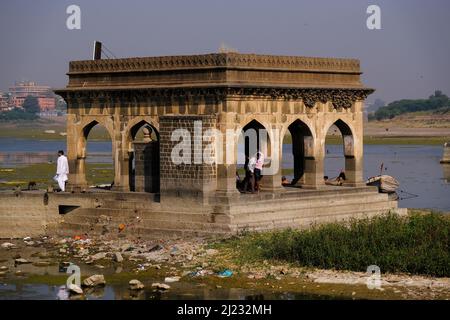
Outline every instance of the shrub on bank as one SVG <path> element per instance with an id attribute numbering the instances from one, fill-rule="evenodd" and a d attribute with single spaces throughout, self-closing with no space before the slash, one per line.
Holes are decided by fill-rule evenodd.
<path id="1" fill-rule="evenodd" d="M 276 259 L 299 263 L 301 265 L 329 269 L 337 269 L 359 271 L 365 271 L 369 265 L 378 265 L 382 272 L 402 272 L 438 276 L 450 276 L 450 257 L 449 246 L 450 218 L 443 214 L 434 213 L 420 214 L 413 214 L 401 217 L 393 212 L 382 216 L 360 220 L 354 220 L 346 224 L 335 223 L 316 226 L 308 230 L 293 230 L 277 231 L 252 235 L 247 247 L 263 259 Z"/>

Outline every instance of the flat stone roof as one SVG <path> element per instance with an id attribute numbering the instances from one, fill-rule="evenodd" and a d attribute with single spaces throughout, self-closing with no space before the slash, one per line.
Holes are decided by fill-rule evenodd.
<path id="1" fill-rule="evenodd" d="M 70 80 L 66 88 L 56 91 L 61 92 L 65 91 L 114 90 L 178 88 L 205 88 L 229 86 L 247 88 L 251 87 L 296 88 L 324 88 L 365 89 L 360 78 L 361 72 L 359 59 L 326 58 L 232 53 L 213 53 L 213 54 L 170 56 L 74 61 L 70 62 L 68 75 Z"/>
<path id="2" fill-rule="evenodd" d="M 319 71 L 360 73 L 360 62 L 356 59 L 328 58 L 295 56 L 266 55 L 254 54 L 228 53 L 213 53 L 211 54 L 171 56 L 144 57 L 76 61 L 70 62 L 69 70 L 69 74 L 109 72 L 124 72 L 157 71 L 214 68 L 239 69 L 277 70 L 294 71 Z"/>

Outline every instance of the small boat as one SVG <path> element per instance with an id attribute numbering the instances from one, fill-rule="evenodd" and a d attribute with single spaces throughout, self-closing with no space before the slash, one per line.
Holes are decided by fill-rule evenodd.
<path id="1" fill-rule="evenodd" d="M 373 177 L 369 178 L 366 182 L 366 185 L 371 186 L 377 186 L 379 190 L 379 192 L 386 193 L 395 193 L 397 189 L 398 189 L 400 184 L 399 183 L 396 179 L 391 176 L 387 175 L 381 175 Z"/>

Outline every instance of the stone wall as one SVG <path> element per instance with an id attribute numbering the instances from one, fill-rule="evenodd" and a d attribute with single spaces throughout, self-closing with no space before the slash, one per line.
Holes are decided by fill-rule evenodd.
<path id="1" fill-rule="evenodd" d="M 213 136 L 207 135 L 207 131 L 211 129 L 215 129 L 217 125 L 217 117 L 205 115 L 191 116 L 184 116 L 164 116 L 160 117 L 160 164 L 161 204 L 187 210 L 189 211 L 192 207 L 201 206 L 206 203 L 208 194 L 216 190 L 216 183 L 217 171 L 216 164 L 206 164 L 203 158 L 203 153 L 206 147 L 215 141 Z M 182 143 L 186 143 L 185 151 L 190 150 L 185 154 L 179 149 Z M 178 160 L 174 161 L 172 155 L 181 156 Z M 173 137 L 172 135 L 176 130 L 180 130 Z M 178 139 L 172 142 L 172 138 Z M 214 147 L 212 151 L 214 154 Z"/>

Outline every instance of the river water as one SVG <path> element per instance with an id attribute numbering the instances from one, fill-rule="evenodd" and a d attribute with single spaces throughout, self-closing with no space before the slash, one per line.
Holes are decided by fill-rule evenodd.
<path id="1" fill-rule="evenodd" d="M 174 300 L 275 300 L 320 300 L 337 299 L 331 295 L 306 294 L 295 292 L 284 292 L 265 290 L 257 290 L 236 288 L 226 289 L 222 289 L 202 287 L 188 283 L 179 283 L 175 285 L 171 285 L 171 290 L 166 292 L 156 292 L 150 288 L 141 291 L 133 292 L 128 289 L 128 285 L 107 285 L 85 294 L 86 300 Z M 43 284 L 0 284 L 0 300 L 68 300 L 67 294 L 63 288 L 65 286 L 54 286 Z"/>
<path id="2" fill-rule="evenodd" d="M 450 165 L 443 165 L 438 162 L 442 157 L 443 150 L 442 146 L 416 145 L 364 145 L 364 178 L 379 175 L 381 162 L 384 166 L 383 173 L 394 176 L 400 183 L 400 206 L 410 208 L 428 208 L 445 211 L 450 211 Z M 65 141 L 47 141 L 0 138 L 0 167 L 6 168 L 35 163 L 55 162 L 56 158 L 56 150 L 66 149 Z M 97 163 L 112 163 L 111 148 L 111 142 L 101 141 L 89 141 L 87 146 L 88 162 Z M 342 155 L 342 146 L 336 145 L 327 145 L 328 152 L 325 161 L 325 175 L 335 178 L 344 167 L 344 159 Z M 293 162 L 290 145 L 283 145 L 283 168 L 292 168 Z"/>

